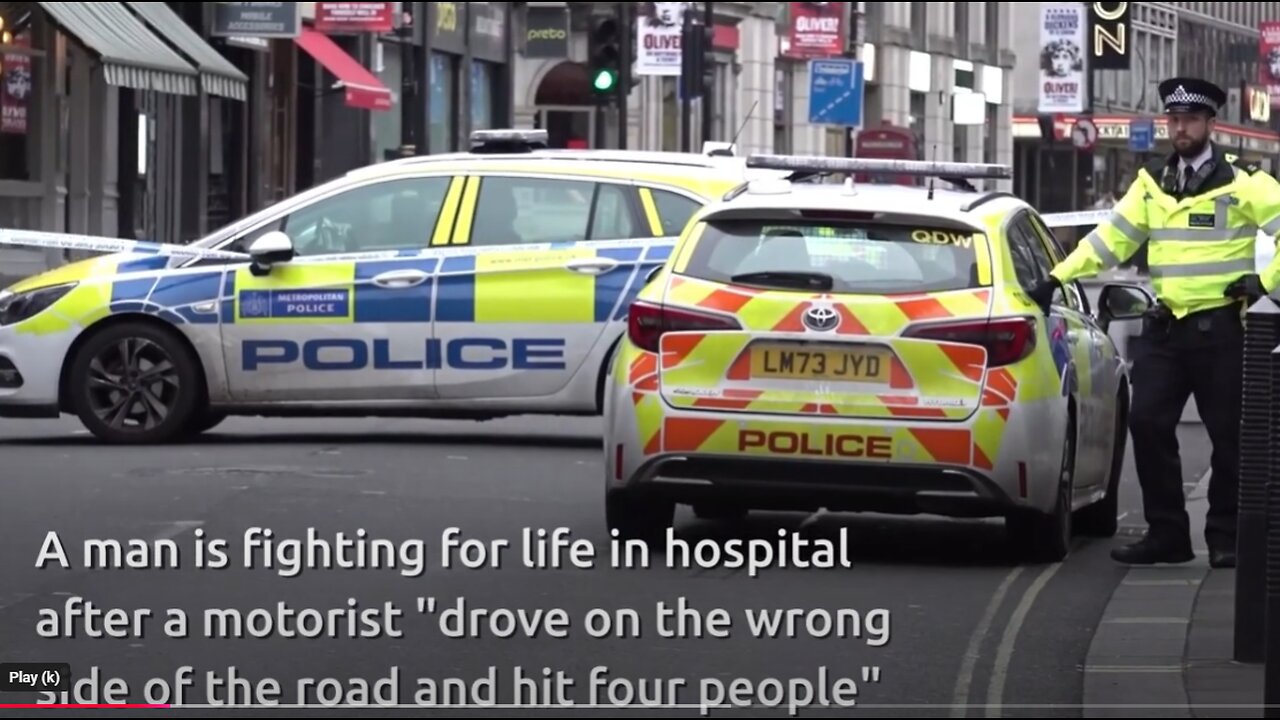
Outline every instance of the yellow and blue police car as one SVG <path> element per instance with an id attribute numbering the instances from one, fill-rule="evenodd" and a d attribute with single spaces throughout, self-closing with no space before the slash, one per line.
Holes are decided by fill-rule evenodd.
<path id="1" fill-rule="evenodd" d="M 1063 251 L 1037 211 L 1011 193 L 872 185 L 798 184 L 775 180 L 749 183 L 696 214 L 667 262 L 629 308 L 629 331 L 618 352 L 605 400 L 606 524 L 621 537 L 659 542 L 671 528 L 676 505 L 691 505 L 701 517 L 737 516 L 754 509 L 785 511 L 846 510 L 1004 518 L 1015 546 L 1042 560 L 1059 560 L 1068 552 L 1072 530 L 1103 536 L 1116 533 L 1118 487 L 1127 434 L 1128 370 L 1106 330 L 1111 320 L 1137 318 L 1154 304 L 1151 295 L 1135 285 L 1104 286 L 1096 312 L 1080 286 L 1072 282 L 1047 308 L 1036 305 L 1026 293 L 1063 258 Z M 748 166 L 796 171 L 947 177 L 1010 177 L 1007 166 L 852 159 L 762 156 L 748 159 Z"/>
<path id="2" fill-rule="evenodd" d="M 105 250 L 127 249 L 28 278 L 0 294 L 0 417 L 52 417 L 73 412 L 94 435 L 111 442 L 162 442 L 211 429 L 228 415 L 295 416 L 410 416 L 484 419 L 513 414 L 598 414 L 609 357 L 625 329 L 626 308 L 652 271 L 667 259 L 675 238 L 696 210 L 749 177 L 744 161 L 721 148 L 700 154 L 547 150 L 545 131 L 485 131 L 474 134 L 471 152 L 400 159 L 360 169 L 254 214 L 188 246 L 174 246 L 0 231 L 0 241 Z"/>

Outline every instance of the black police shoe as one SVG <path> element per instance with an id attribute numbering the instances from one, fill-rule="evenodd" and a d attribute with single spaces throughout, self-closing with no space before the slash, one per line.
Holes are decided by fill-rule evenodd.
<path id="1" fill-rule="evenodd" d="M 1162 563 L 1184 563 L 1194 560 L 1195 554 L 1189 543 L 1174 543 L 1156 540 L 1151 538 L 1145 538 L 1135 543 L 1111 550 L 1111 556 L 1117 563 L 1136 565 L 1148 565 Z"/>
<path id="2" fill-rule="evenodd" d="M 1211 548 L 1209 552 L 1209 559 L 1210 567 L 1219 569 L 1232 568 L 1236 568 L 1236 552 L 1234 548 Z"/>

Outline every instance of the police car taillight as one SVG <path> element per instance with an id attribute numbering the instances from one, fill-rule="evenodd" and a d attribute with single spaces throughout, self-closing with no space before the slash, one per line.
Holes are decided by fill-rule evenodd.
<path id="1" fill-rule="evenodd" d="M 723 316 L 708 314 L 681 308 L 673 308 L 662 305 L 637 301 L 628 309 L 628 338 L 638 347 L 649 352 L 658 352 L 662 334 L 667 332 L 741 330 L 741 326 L 735 319 Z"/>
<path id="2" fill-rule="evenodd" d="M 1029 356 L 1036 346 L 1036 321 L 1028 316 L 977 321 L 968 320 L 955 322 L 933 323 L 910 328 L 904 333 L 905 337 L 984 346 L 988 354 L 987 367 L 997 367 L 1015 363 Z"/>

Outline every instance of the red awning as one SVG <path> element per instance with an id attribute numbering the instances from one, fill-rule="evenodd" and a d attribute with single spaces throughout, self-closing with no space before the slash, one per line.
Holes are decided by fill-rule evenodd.
<path id="1" fill-rule="evenodd" d="M 392 109 L 392 93 L 378 78 L 327 36 L 311 28 L 303 28 L 296 40 L 297 44 L 338 79 L 339 85 L 345 89 L 345 101 L 348 106 L 372 110 L 384 111 Z"/>

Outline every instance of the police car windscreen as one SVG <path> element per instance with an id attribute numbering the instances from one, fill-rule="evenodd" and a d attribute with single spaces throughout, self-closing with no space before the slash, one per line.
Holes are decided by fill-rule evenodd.
<path id="1" fill-rule="evenodd" d="M 781 223 L 769 220 L 726 220 L 708 222 L 682 274 L 719 282 L 736 282 L 784 290 L 869 294 L 936 292 L 980 287 L 974 234 L 942 228 L 869 223 L 795 222 Z M 821 283 L 796 282 L 808 278 Z"/>

